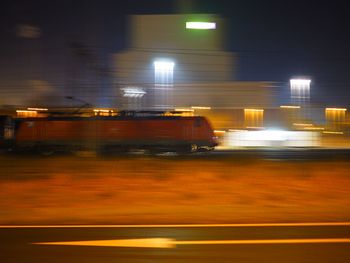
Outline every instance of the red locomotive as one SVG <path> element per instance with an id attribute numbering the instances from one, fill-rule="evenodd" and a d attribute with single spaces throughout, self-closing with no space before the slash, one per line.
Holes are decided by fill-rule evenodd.
<path id="1" fill-rule="evenodd" d="M 203 117 L 162 116 L 160 115 L 154 116 L 126 114 L 125 115 L 115 116 L 75 117 L 77 116 L 59 117 L 31 118 L 16 119 L 14 136 L 12 142 L 13 148 L 20 149 L 36 149 L 44 153 L 48 153 L 63 150 L 84 150 L 89 149 L 105 151 L 141 149 L 157 152 L 163 152 L 167 151 L 182 152 L 211 151 L 217 145 L 214 133 L 208 121 Z"/>

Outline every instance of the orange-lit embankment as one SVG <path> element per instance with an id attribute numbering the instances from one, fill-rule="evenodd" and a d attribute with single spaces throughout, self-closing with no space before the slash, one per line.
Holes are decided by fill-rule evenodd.
<path id="1" fill-rule="evenodd" d="M 70 223 L 86 224 L 93 223 L 131 224 L 182 223 L 229 223 L 335 221 L 350 221 L 350 163 L 338 161 L 281 162 L 257 160 L 252 158 L 244 159 L 237 159 L 233 157 L 199 158 L 124 157 L 114 157 L 109 159 L 95 158 L 61 157 L 39 158 L 0 156 L 0 224 L 45 223 L 55 223 L 59 224 Z"/>

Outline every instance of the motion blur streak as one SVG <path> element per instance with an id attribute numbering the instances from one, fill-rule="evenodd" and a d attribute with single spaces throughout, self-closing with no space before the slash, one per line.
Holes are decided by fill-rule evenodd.
<path id="1" fill-rule="evenodd" d="M 292 226 L 290 227 L 297 226 L 350 226 L 350 222 L 307 222 L 305 223 L 273 223 L 239 224 L 167 224 L 151 225 L 153 224 L 145 225 L 0 225 L 0 228 L 190 228 L 215 227 L 271 227 Z"/>
<path id="2" fill-rule="evenodd" d="M 198 240 L 182 241 L 178 241 L 174 239 L 166 238 L 148 238 L 144 239 L 126 239 L 104 240 L 81 241 L 59 242 L 48 242 L 32 243 L 38 245 L 52 245 L 75 246 L 91 246 L 114 247 L 127 247 L 150 248 L 174 248 L 178 245 L 245 245 L 268 244 L 284 244 L 327 243 L 350 243 L 350 238 L 325 238 L 311 239 L 313 238 L 305 239 L 272 239 L 250 240 Z"/>
<path id="3" fill-rule="evenodd" d="M 110 240 L 105 240 L 83 241 L 61 242 L 52 242 L 32 243 L 38 245 L 58 245 L 79 246 L 92 246 L 115 247 L 129 247 L 152 248 L 170 248 L 174 247 L 175 242 L 171 239 L 165 238 L 148 238 L 144 239 L 132 239 Z"/>

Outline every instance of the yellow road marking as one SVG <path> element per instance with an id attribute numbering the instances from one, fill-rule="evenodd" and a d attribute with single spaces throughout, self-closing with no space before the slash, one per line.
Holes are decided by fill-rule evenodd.
<path id="1" fill-rule="evenodd" d="M 32 243 L 38 245 L 53 245 L 76 246 L 91 246 L 114 247 L 126 247 L 149 248 L 173 248 L 177 245 L 236 245 L 279 244 L 290 244 L 325 243 L 350 243 L 350 238 L 329 238 L 307 239 L 272 239 L 250 240 L 204 240 L 182 241 L 177 241 L 173 239 L 167 238 L 145 238 L 143 239 L 128 239 L 106 240 L 82 241 L 60 242 L 52 242 Z"/>
<path id="2" fill-rule="evenodd" d="M 105 240 L 83 241 L 60 242 L 52 242 L 34 243 L 32 244 L 43 245 L 56 245 L 77 246 L 92 246 L 115 247 L 132 247 L 155 248 L 170 248 L 174 246 L 172 239 L 164 238 L 148 238 L 142 239 L 129 239 Z"/>
<path id="3" fill-rule="evenodd" d="M 308 243 L 350 243 L 350 238 L 326 238 L 322 239 L 283 239 L 251 240 L 211 240 L 189 241 L 176 241 L 175 243 L 179 245 L 192 245 L 196 244 L 200 245 L 221 244 L 287 244 Z"/>

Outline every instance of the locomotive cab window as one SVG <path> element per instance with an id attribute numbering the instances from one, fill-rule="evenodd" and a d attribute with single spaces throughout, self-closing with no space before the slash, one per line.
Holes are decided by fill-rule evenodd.
<path id="1" fill-rule="evenodd" d="M 202 120 L 200 118 L 196 118 L 194 124 L 195 127 L 201 127 L 202 125 Z"/>

